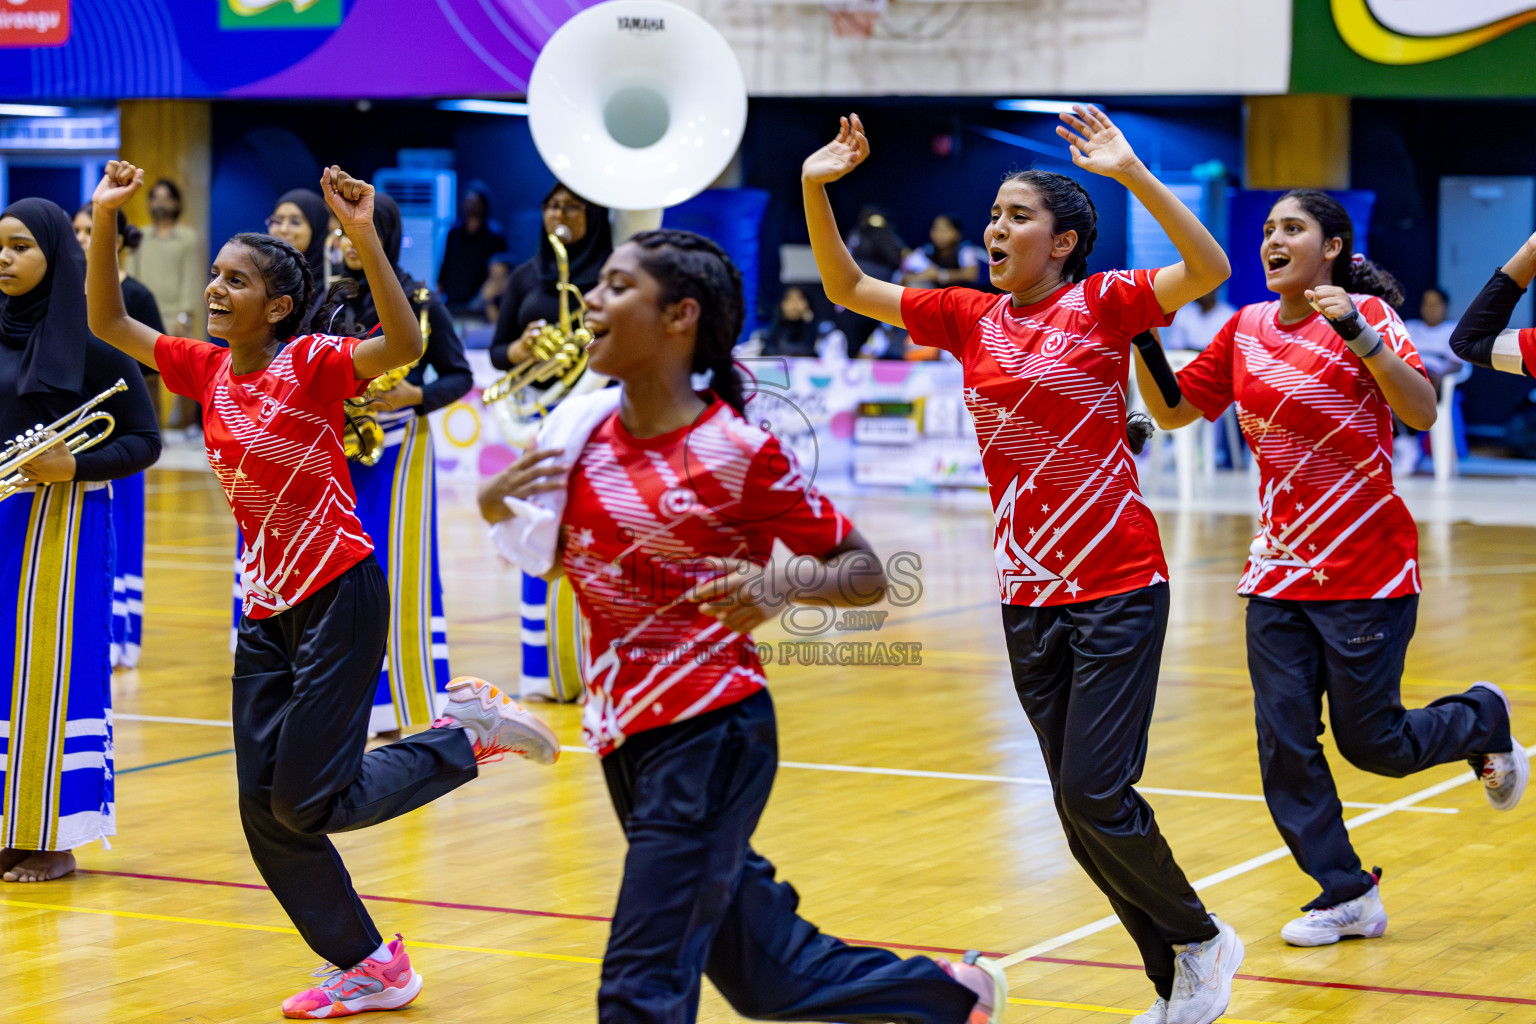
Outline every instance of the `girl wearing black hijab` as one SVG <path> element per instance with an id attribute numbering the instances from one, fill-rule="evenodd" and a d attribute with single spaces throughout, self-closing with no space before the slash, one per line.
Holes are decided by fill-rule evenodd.
<path id="1" fill-rule="evenodd" d="M 584 293 L 596 285 L 602 267 L 613 248 L 608 209 L 582 198 L 558 182 L 542 202 L 543 227 L 537 255 L 514 268 L 502 301 L 489 353 L 493 366 L 505 372 L 515 361 L 509 352 L 515 344 L 529 340 L 547 323 L 559 323 L 559 274 L 556 256 L 547 236 L 552 234 L 563 235 L 569 259 L 570 282 Z M 521 692 L 524 696 L 557 696 L 551 673 L 550 647 L 560 627 L 548 617 L 549 585 L 542 578 L 524 573 L 522 586 L 523 636 L 545 637 L 545 643 L 524 641 Z M 580 307 L 573 298 L 570 308 L 573 312 Z"/>
<path id="2" fill-rule="evenodd" d="M 280 196 L 265 224 L 270 234 L 287 242 L 302 254 L 311 271 L 315 285 L 315 300 L 311 312 L 327 299 L 326 290 L 330 283 L 326 258 L 326 240 L 329 223 L 329 212 L 324 200 L 318 193 L 310 189 L 298 188 L 286 192 Z"/>
<path id="3" fill-rule="evenodd" d="M 461 398 L 473 384 L 472 372 L 446 306 L 428 291 L 425 307 L 418 299 L 425 287 L 398 266 L 403 229 L 399 208 L 391 196 L 375 193 L 374 224 L 387 257 L 419 317 L 424 307 L 428 325 L 425 354 L 399 385 L 379 397 L 368 410 L 384 431 L 384 452 L 374 466 L 349 463 L 358 514 L 388 575 L 392 612 L 387 655 L 373 707 L 370 731 L 389 735 L 404 726 L 429 726 L 446 696 L 450 678 L 439 563 L 433 445 L 427 415 Z M 316 317 L 314 327 L 330 332 L 370 333 L 378 323 L 374 301 L 357 252 L 345 235 L 341 247 L 344 278 L 356 283 L 334 312 L 328 304 Z M 335 312 L 336 330 L 324 325 Z M 429 366 L 435 379 L 426 381 Z"/>
<path id="4" fill-rule="evenodd" d="M 10 724 L 0 743 L 0 874 L 7 882 L 52 880 L 75 870 L 74 848 L 115 833 L 110 714 L 110 659 L 113 553 L 110 482 L 143 471 L 159 457 L 160 441 L 149 397 L 136 362 L 90 335 L 86 320 L 83 255 L 65 211 L 44 199 L 23 199 L 0 212 L 0 438 L 9 439 L 39 424 L 50 424 L 122 379 L 128 387 L 99 406 L 116 418 L 110 438 L 75 456 L 59 445 L 25 464 L 19 472 L 32 486 L 0 502 L 0 622 L 20 622 L 20 630 L 0 629 L 0 669 L 12 677 L 0 682 L 0 719 Z"/>

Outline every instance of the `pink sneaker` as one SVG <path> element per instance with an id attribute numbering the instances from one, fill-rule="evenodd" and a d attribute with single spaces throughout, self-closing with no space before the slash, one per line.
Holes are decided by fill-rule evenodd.
<path id="1" fill-rule="evenodd" d="M 434 721 L 433 728 L 463 727 L 470 731 L 477 765 L 500 760 L 504 754 L 513 753 L 545 765 L 554 764 L 560 755 L 559 741 L 549 727 L 493 685 L 476 677 L 460 676 L 448 683 L 448 700 L 443 709 L 443 716 Z"/>
<path id="2" fill-rule="evenodd" d="M 977 1000 L 969 1016 L 967 1024 L 1002 1024 L 1004 1011 L 1007 1002 L 1008 984 L 1006 977 L 997 963 L 973 950 L 965 954 L 961 963 L 956 964 L 942 959 L 935 961 L 956 981 L 971 989 L 977 996 Z"/>
<path id="3" fill-rule="evenodd" d="M 421 989 L 424 979 L 412 969 L 402 936 L 398 934 L 388 945 L 393 957 L 387 964 L 369 958 L 347 970 L 327 966 L 315 972 L 314 976 L 328 979 L 319 987 L 308 989 L 285 1000 L 281 1007 L 284 1017 L 295 1019 L 331 1019 L 369 1011 L 399 1009 L 414 1001 Z"/>

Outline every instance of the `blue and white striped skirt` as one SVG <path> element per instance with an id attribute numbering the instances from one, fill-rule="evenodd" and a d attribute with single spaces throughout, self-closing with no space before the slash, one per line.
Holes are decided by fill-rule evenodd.
<path id="1" fill-rule="evenodd" d="M 0 663 L 12 679 L 0 689 L 0 744 L 3 827 L 0 845 L 16 849 L 64 851 L 115 834 L 111 705 L 111 644 L 113 539 L 111 497 L 106 485 L 75 483 L 43 487 L 0 502 L 0 624 Z"/>
<path id="2" fill-rule="evenodd" d="M 144 604 L 145 475 L 141 473 L 112 482 L 112 518 L 115 541 L 114 548 L 116 557 L 112 611 L 111 665 L 115 668 L 135 668 L 141 652 Z"/>

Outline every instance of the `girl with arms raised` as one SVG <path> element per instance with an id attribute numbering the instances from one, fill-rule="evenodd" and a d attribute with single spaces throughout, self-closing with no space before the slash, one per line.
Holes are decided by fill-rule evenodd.
<path id="1" fill-rule="evenodd" d="M 384 334 L 370 338 L 294 334 L 310 301 L 314 277 L 298 250 L 270 235 L 238 234 L 219 250 L 205 293 L 210 333 L 230 347 L 161 335 L 126 316 L 117 277 L 115 212 L 142 184 L 143 172 L 127 162 L 110 161 L 96 191 L 87 283 L 91 328 L 97 336 L 159 370 L 169 390 L 204 401 L 206 450 L 245 539 L 245 606 L 235 654 L 232 709 L 241 817 L 253 858 L 264 879 L 310 947 L 332 965 L 326 981 L 283 1002 L 285 1016 L 310 1020 L 405 1006 L 422 987 L 400 938 L 383 942 L 327 835 L 377 824 L 419 807 L 477 776 L 477 764 L 510 751 L 550 764 L 559 756 L 554 734 L 488 683 L 466 677 L 452 681 L 448 703 L 433 728 L 365 754 L 368 724 L 391 615 L 386 580 L 359 519 L 341 440 L 342 402 L 363 393 L 373 377 L 420 357 L 424 345 L 415 316 L 372 226 L 373 188 L 331 166 L 321 178 L 326 200 L 360 253 Z"/>
<path id="2" fill-rule="evenodd" d="M 1096 235 L 1096 211 L 1086 191 L 1070 177 L 1036 169 L 1012 174 L 1000 185 L 985 233 L 990 282 L 1002 295 L 962 288 L 910 289 L 863 274 L 840 239 L 825 188 L 867 160 L 870 146 L 857 115 L 844 118 L 837 138 L 803 162 L 802 182 L 810 239 L 827 295 L 835 303 L 908 330 L 914 344 L 944 348 L 963 363 L 966 404 L 975 422 L 995 514 L 994 553 L 1001 593 L 1004 632 L 1018 696 L 1040 742 L 1069 847 L 1137 943 L 1157 998 L 1136 1024 L 1209 1024 L 1225 1010 L 1243 948 L 1234 930 L 1208 913 L 1175 861 L 1147 802 L 1132 787 L 1142 774 L 1169 605 L 1167 574 L 1155 521 L 1141 496 L 1127 431 L 1124 387 L 1132 338 L 1221 283 L 1230 274 L 1227 258 L 1209 232 L 1141 163 L 1120 131 L 1098 108 L 1078 106 L 1058 130 L 1078 167 L 1118 180 L 1142 201 L 1176 246 L 1184 261 L 1158 270 L 1086 272 Z"/>

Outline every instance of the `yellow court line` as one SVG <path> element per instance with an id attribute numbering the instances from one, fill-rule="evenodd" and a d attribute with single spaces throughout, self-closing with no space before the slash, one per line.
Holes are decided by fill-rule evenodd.
<path id="1" fill-rule="evenodd" d="M 57 905 L 0 899 L 0 906 L 60 912 L 67 912 L 171 923 L 197 925 L 298 935 L 296 929 L 280 926 L 270 926 L 210 919 L 202 919 L 116 910 Z M 497 955 L 595 965 L 601 964 L 601 959 L 597 958 L 426 942 L 411 940 L 408 945 L 415 948 Z"/>
<path id="2" fill-rule="evenodd" d="M 1107 1013 L 1132 1017 L 1146 1011 L 1086 1004 L 1010 997 L 1008 1003 L 1043 1007 L 1069 1009 L 1083 1011 Z M 1243 1020 L 1224 1016 L 1217 1019 L 1217 1024 L 1272 1024 L 1272 1022 Z"/>

